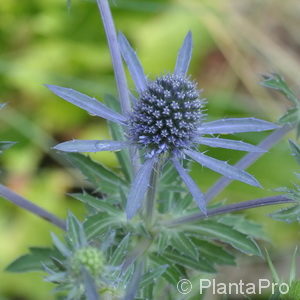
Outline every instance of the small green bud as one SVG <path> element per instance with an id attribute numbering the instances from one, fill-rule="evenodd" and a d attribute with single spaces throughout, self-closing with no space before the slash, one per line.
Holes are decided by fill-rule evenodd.
<path id="1" fill-rule="evenodd" d="M 102 252 L 98 249 L 94 247 L 89 246 L 78 250 L 77 249 L 71 259 L 71 270 L 77 275 L 81 273 L 81 268 L 84 267 L 89 271 L 92 276 L 97 276 L 101 274 L 103 270 L 104 266 L 104 257 Z"/>

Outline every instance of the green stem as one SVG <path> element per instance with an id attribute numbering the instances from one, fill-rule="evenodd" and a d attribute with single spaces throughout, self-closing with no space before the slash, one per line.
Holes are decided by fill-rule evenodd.
<path id="1" fill-rule="evenodd" d="M 152 225 L 153 218 L 154 214 L 156 198 L 157 189 L 158 181 L 161 169 L 163 163 L 163 159 L 159 157 L 159 160 L 155 163 L 151 176 L 150 180 L 150 184 L 147 195 L 146 202 L 145 216 L 146 222 L 146 226 L 149 227 Z"/>

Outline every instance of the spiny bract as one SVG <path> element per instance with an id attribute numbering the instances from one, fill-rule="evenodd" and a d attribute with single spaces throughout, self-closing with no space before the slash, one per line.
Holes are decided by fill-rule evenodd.
<path id="1" fill-rule="evenodd" d="M 146 90 L 141 93 L 139 101 L 135 105 L 129 121 L 129 137 L 133 142 L 145 147 L 150 152 L 150 156 L 175 149 L 186 148 L 191 145 L 203 117 L 201 110 L 203 103 L 200 98 L 200 93 L 195 82 L 191 81 L 184 76 L 173 74 L 168 74 L 157 78 L 156 80 L 148 82 Z"/>

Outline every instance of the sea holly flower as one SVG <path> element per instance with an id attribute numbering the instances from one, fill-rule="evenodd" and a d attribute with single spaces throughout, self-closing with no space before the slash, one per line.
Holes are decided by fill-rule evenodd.
<path id="1" fill-rule="evenodd" d="M 253 186 L 260 186 L 258 181 L 248 173 L 198 151 L 197 146 L 202 145 L 251 152 L 264 152 L 261 148 L 244 142 L 216 137 L 214 135 L 264 131 L 278 128 L 273 123 L 253 118 L 230 118 L 209 122 L 205 122 L 204 106 L 205 102 L 201 97 L 201 90 L 197 89 L 197 84 L 186 75 L 192 55 L 192 35 L 189 31 L 179 52 L 174 72 L 163 75 L 151 80 L 146 77 L 136 54 L 123 34 L 119 34 L 119 43 L 122 54 L 136 87 L 137 97 L 132 95 L 134 102 L 133 110 L 127 115 L 122 115 L 114 111 L 95 99 L 71 89 L 50 85 L 46 85 L 50 90 L 60 97 L 84 109 L 92 115 L 98 116 L 122 125 L 126 134 L 127 141 L 90 140 L 75 140 L 58 144 L 54 149 L 70 152 L 82 152 L 115 151 L 134 146 L 143 154 L 144 160 L 133 181 L 128 195 L 126 211 L 128 218 L 132 218 L 141 206 L 150 181 L 151 175 L 156 164 L 163 157 L 169 159 L 188 188 L 202 212 L 206 212 L 205 196 L 182 165 L 182 160 L 187 158 L 192 159 L 204 166 L 231 179 L 237 180 Z"/>

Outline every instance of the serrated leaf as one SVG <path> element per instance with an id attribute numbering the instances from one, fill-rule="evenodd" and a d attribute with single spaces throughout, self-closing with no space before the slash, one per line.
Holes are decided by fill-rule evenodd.
<path id="1" fill-rule="evenodd" d="M 298 122 L 300 117 L 300 112 L 298 108 L 291 108 L 293 109 L 289 109 L 284 115 L 279 118 L 278 123 L 281 124 L 293 124 Z"/>
<path id="2" fill-rule="evenodd" d="M 73 249 L 77 249 L 82 247 L 87 246 L 87 242 L 82 224 L 79 221 L 70 211 L 67 218 L 67 236 Z"/>
<path id="3" fill-rule="evenodd" d="M 130 181 L 132 169 L 130 162 L 130 157 L 128 149 L 123 149 L 122 151 L 116 152 L 115 152 L 123 173 L 126 179 Z M 124 129 L 120 125 L 110 121 L 109 120 L 108 125 L 111 136 L 114 140 L 123 141 L 127 140 L 126 139 L 124 133 Z M 114 97 L 110 95 L 108 95 L 104 97 L 104 101 L 107 106 L 115 111 L 119 111 L 120 110 L 120 106 L 118 100 Z"/>
<path id="4" fill-rule="evenodd" d="M 186 276 L 186 274 L 182 273 L 180 269 L 178 268 L 177 263 L 175 264 L 170 264 L 170 261 L 168 260 L 163 256 L 155 254 L 151 254 L 150 257 L 151 261 L 155 264 L 159 266 L 164 265 L 169 265 L 169 266 L 162 275 L 163 278 L 173 285 L 176 285 L 180 279 L 181 278 Z"/>
<path id="5" fill-rule="evenodd" d="M 92 240 L 92 239 L 97 237 L 114 228 L 121 226 L 120 218 L 119 216 L 115 216 L 113 217 L 109 215 L 106 213 L 98 213 L 98 214 L 91 216 L 87 217 L 86 221 L 84 223 L 84 227 L 88 240 Z"/>
<path id="6" fill-rule="evenodd" d="M 121 264 L 127 254 L 129 246 L 130 238 L 130 234 L 127 234 L 118 245 L 117 247 L 111 256 L 109 260 L 109 264 L 113 266 L 117 266 Z"/>
<path id="7" fill-rule="evenodd" d="M 81 193 L 83 194 L 77 193 L 73 193 L 75 194 L 68 194 L 72 197 L 90 206 L 95 209 L 96 209 L 96 212 L 106 212 L 111 215 L 119 214 L 121 212 L 117 208 L 110 204 L 111 203 L 106 202 L 106 199 L 101 199 L 97 197 L 91 195 L 87 193 Z"/>
<path id="8" fill-rule="evenodd" d="M 55 253 L 57 252 L 52 249 L 48 248 L 44 248 L 32 247 L 34 248 L 30 248 L 31 253 L 27 254 L 24 255 L 18 258 L 6 267 L 6 271 L 13 272 L 25 272 L 38 271 L 42 271 L 44 270 L 42 264 L 50 262 L 50 256 L 57 254 Z"/>
<path id="9" fill-rule="evenodd" d="M 141 261 L 136 264 L 133 275 L 126 288 L 126 293 L 123 299 L 124 300 L 131 300 L 135 299 L 135 295 L 136 295 L 139 288 L 141 278 L 143 270 L 144 263 Z"/>
<path id="10" fill-rule="evenodd" d="M 170 236 L 169 232 L 163 231 L 161 230 L 158 237 L 157 246 L 157 250 L 160 255 L 166 248 L 167 248 L 169 244 Z"/>
<path id="11" fill-rule="evenodd" d="M 146 273 L 145 273 L 141 279 L 140 284 L 140 288 L 142 289 L 146 287 L 150 284 L 159 279 L 162 274 L 166 271 L 169 266 L 170 265 L 162 265 L 150 270 Z"/>
<path id="12" fill-rule="evenodd" d="M 263 75 L 263 79 L 265 79 L 260 83 L 264 86 L 268 88 L 274 89 L 279 91 L 289 100 L 294 104 L 298 105 L 299 103 L 299 101 L 295 94 L 288 86 L 286 82 L 283 77 L 282 78 L 279 74 L 273 73 L 274 74 Z"/>
<path id="13" fill-rule="evenodd" d="M 195 238 L 192 238 L 193 243 L 195 244 L 200 255 L 206 258 L 214 264 L 227 265 L 235 265 L 235 257 L 221 247 L 209 242 Z"/>
<path id="14" fill-rule="evenodd" d="M 192 225 L 188 225 L 188 230 L 192 231 L 196 237 L 202 238 L 205 237 L 218 240 L 229 244 L 233 247 L 242 252 L 251 255 L 256 255 L 261 256 L 261 252 L 258 246 L 253 239 L 242 233 L 227 225 L 211 221 L 202 221 L 198 226 Z"/>
<path id="15" fill-rule="evenodd" d="M 227 214 L 229 215 L 224 215 L 218 218 L 218 222 L 221 223 L 225 224 L 232 227 L 240 232 L 258 239 L 262 239 L 268 241 L 269 239 L 263 229 L 261 225 L 249 220 L 245 219 L 245 217 L 241 215 L 237 215 Z"/>
<path id="16" fill-rule="evenodd" d="M 202 258 L 203 257 L 194 258 L 184 255 L 183 254 L 176 251 L 167 249 L 162 255 L 168 260 L 172 263 L 170 265 L 174 264 L 178 264 L 184 267 L 188 268 L 209 273 L 215 273 L 216 271 L 212 264 L 208 261 Z"/>
<path id="17" fill-rule="evenodd" d="M 181 232 L 173 232 L 171 237 L 170 242 L 171 246 L 179 252 L 185 255 L 193 257 L 197 260 L 198 256 L 198 252 L 195 245 L 191 240 L 190 238 L 185 235 L 185 233 Z"/>
<path id="18" fill-rule="evenodd" d="M 298 204 L 291 207 L 281 209 L 271 214 L 270 215 L 271 218 L 275 220 L 284 222 L 289 223 L 296 222 L 300 222 L 300 204 L 299 206 Z"/>
<path id="19" fill-rule="evenodd" d="M 126 182 L 110 170 L 99 163 L 92 160 L 88 157 L 78 153 L 66 153 L 62 152 L 61 154 L 67 158 L 74 167 L 79 169 L 84 176 L 97 188 L 101 187 L 101 191 L 105 192 L 109 194 L 114 194 L 118 192 L 119 186 L 126 187 Z"/>

